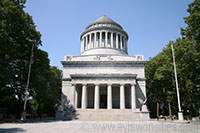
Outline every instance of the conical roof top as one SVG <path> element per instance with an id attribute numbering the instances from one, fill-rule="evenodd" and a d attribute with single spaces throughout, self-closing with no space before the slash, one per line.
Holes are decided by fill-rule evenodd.
<path id="1" fill-rule="evenodd" d="M 105 15 L 101 17 L 91 24 L 86 27 L 86 29 L 92 25 L 98 24 L 105 23 L 113 24 L 119 26 L 122 30 L 122 27 L 117 23 L 111 19 L 109 18 Z"/>

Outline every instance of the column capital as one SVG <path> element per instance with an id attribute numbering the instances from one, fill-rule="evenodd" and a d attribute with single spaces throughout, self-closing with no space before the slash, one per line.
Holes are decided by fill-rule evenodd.
<path id="1" fill-rule="evenodd" d="M 82 83 L 82 86 L 87 86 L 87 83 Z"/>
<path id="2" fill-rule="evenodd" d="M 120 83 L 120 86 L 124 86 L 126 84 L 124 83 Z"/>
<path id="3" fill-rule="evenodd" d="M 129 84 L 133 85 L 136 85 L 136 80 L 135 79 Z"/>
<path id="4" fill-rule="evenodd" d="M 101 84 L 99 83 L 94 83 L 95 86 L 99 86 Z"/>
<path id="5" fill-rule="evenodd" d="M 112 86 L 112 83 L 107 83 L 108 86 Z"/>

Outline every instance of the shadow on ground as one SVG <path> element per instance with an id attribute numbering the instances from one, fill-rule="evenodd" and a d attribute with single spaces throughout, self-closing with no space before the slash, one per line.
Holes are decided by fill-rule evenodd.
<path id="1" fill-rule="evenodd" d="M 13 133 L 20 132 L 24 132 L 25 130 L 21 128 L 0 128 L 0 132 L 3 133 Z"/>
<path id="2" fill-rule="evenodd" d="M 73 121 L 71 120 L 64 119 L 62 120 L 60 119 L 58 120 L 54 118 L 50 119 L 28 119 L 24 121 L 22 121 L 18 119 L 12 120 L 14 119 L 10 120 L 2 120 L 1 119 L 0 124 L 7 123 L 17 123 L 15 124 L 24 123 L 49 123 L 56 122 Z M 0 128 L 0 133 L 1 133 L 1 129 Z"/>

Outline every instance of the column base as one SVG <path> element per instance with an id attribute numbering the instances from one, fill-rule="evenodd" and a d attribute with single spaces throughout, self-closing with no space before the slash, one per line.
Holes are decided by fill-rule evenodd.
<path id="1" fill-rule="evenodd" d="M 150 119 L 149 112 L 149 111 L 145 112 L 141 112 L 141 114 L 140 115 L 143 120 L 147 120 Z"/>
<path id="2" fill-rule="evenodd" d="M 133 112 L 140 112 L 140 109 L 136 108 L 137 109 L 132 109 Z"/>

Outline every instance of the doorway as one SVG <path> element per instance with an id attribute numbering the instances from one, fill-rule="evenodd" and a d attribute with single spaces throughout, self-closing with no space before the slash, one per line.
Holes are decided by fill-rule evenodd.
<path id="1" fill-rule="evenodd" d="M 100 86 L 100 108 L 103 109 L 107 109 L 107 87 L 105 86 Z"/>
<path id="2" fill-rule="evenodd" d="M 107 95 L 103 94 L 101 94 L 100 97 L 100 108 L 104 108 L 103 109 L 107 108 Z"/>

